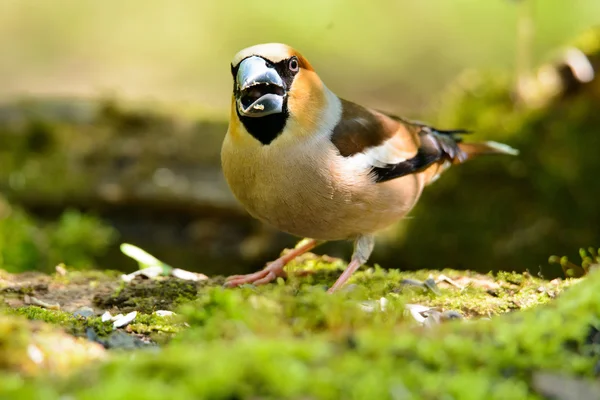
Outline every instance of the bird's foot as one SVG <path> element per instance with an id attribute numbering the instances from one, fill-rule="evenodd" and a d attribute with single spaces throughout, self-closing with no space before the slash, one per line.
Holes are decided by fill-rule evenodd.
<path id="1" fill-rule="evenodd" d="M 286 274 L 284 270 L 285 265 L 300 255 L 314 248 L 319 243 L 313 239 L 303 239 L 297 246 L 274 261 L 270 263 L 262 270 L 255 273 L 244 275 L 234 275 L 226 278 L 225 287 L 234 287 L 246 284 L 262 285 L 270 282 L 274 280 L 278 277 L 286 277 Z"/>
<path id="2" fill-rule="evenodd" d="M 262 270 L 251 274 L 241 275 L 234 275 L 226 278 L 225 287 L 236 287 L 245 284 L 263 285 L 272 281 L 279 277 L 286 277 L 286 274 L 283 268 L 285 264 L 282 257 L 270 263 Z"/>

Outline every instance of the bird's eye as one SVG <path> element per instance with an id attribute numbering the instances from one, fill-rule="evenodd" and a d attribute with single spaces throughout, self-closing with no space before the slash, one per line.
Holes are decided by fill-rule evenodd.
<path id="1" fill-rule="evenodd" d="M 293 72 L 297 72 L 299 69 L 299 63 L 297 58 L 296 57 L 292 57 L 289 61 L 288 65 L 289 69 Z"/>

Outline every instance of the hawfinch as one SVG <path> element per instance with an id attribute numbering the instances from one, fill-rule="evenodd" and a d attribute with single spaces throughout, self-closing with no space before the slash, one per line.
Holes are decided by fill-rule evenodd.
<path id="1" fill-rule="evenodd" d="M 224 175 L 233 193 L 252 216 L 285 232 L 304 238 L 297 246 L 258 272 L 247 275 L 238 275 L 227 278 L 226 285 L 232 287 L 248 283 L 260 285 L 285 275 L 284 265 L 324 241 L 354 240 L 354 249 L 350 263 L 328 292 L 338 290 L 361 265 L 367 261 L 374 247 L 374 234 L 403 218 L 414 207 L 424 188 L 452 165 L 461 163 L 479 154 L 517 154 L 517 150 L 495 142 L 463 143 L 458 136 L 464 130 L 442 130 L 370 109 L 340 98 L 327 88 L 308 61 L 298 52 L 285 44 L 260 44 L 240 51 L 232 60 L 233 90 L 228 131 L 223 142 L 221 156 Z"/>

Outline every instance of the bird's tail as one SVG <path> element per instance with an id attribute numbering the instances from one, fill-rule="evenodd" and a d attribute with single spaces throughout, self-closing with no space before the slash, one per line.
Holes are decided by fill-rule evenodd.
<path id="1" fill-rule="evenodd" d="M 466 156 L 460 160 L 455 159 L 455 161 L 463 162 L 476 156 L 483 155 L 496 154 L 511 155 L 515 156 L 519 154 L 519 151 L 505 144 L 492 141 L 485 142 L 459 142 L 457 144 L 462 153 Z"/>

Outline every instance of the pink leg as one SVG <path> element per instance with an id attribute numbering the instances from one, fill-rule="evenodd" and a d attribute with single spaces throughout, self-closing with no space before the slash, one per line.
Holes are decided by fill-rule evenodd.
<path id="1" fill-rule="evenodd" d="M 285 265 L 297 257 L 316 247 L 320 243 L 316 240 L 312 239 L 304 239 L 293 249 L 269 264 L 262 270 L 255 273 L 244 275 L 234 275 L 227 278 L 226 281 L 225 286 L 230 287 L 234 287 L 246 284 L 262 285 L 270 282 L 274 280 L 278 277 L 285 277 L 285 272 L 283 269 Z"/>
<path id="2" fill-rule="evenodd" d="M 367 261 L 374 247 L 374 236 L 360 236 L 355 240 L 354 250 L 351 261 L 345 270 L 342 274 L 328 291 L 328 293 L 333 293 L 343 286 L 358 268 Z"/>

